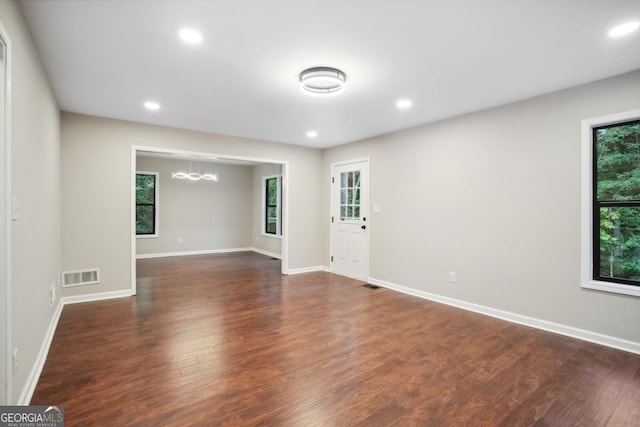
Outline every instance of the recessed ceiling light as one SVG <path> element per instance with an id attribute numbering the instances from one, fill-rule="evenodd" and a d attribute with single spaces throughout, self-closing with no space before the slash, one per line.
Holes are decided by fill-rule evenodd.
<path id="1" fill-rule="evenodd" d="M 398 100 L 396 103 L 397 108 L 402 109 L 407 109 L 411 107 L 412 105 L 412 101 L 409 99 L 400 99 L 402 100 Z"/>
<path id="2" fill-rule="evenodd" d="M 144 103 L 144 107 L 149 110 L 152 111 L 156 111 L 160 109 L 160 104 L 156 102 L 152 101 L 147 101 Z"/>
<path id="3" fill-rule="evenodd" d="M 179 37 L 184 41 L 191 44 L 197 44 L 202 42 L 203 38 L 202 34 L 199 32 L 195 30 L 187 28 L 179 30 Z"/>
<path id="4" fill-rule="evenodd" d="M 617 26 L 611 29 L 608 33 L 609 37 L 620 37 L 631 33 L 636 30 L 640 27 L 640 21 L 634 21 L 632 22 L 628 22 Z"/>
<path id="5" fill-rule="evenodd" d="M 316 95 L 329 95 L 337 93 L 343 90 L 346 82 L 346 74 L 339 69 L 328 67 L 314 67 L 302 71 L 299 75 L 299 82 L 301 90 L 305 93 Z"/>
<path id="6" fill-rule="evenodd" d="M 306 135 L 310 138 L 314 138 L 318 136 L 318 133 L 316 131 L 310 130 L 312 131 L 308 131 Z"/>

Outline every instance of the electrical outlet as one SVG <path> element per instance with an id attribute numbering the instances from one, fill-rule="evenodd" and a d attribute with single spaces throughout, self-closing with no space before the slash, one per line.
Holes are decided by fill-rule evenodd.
<path id="1" fill-rule="evenodd" d="M 18 370 L 18 355 L 19 357 L 18 349 L 16 348 L 13 353 L 13 371 L 14 375 L 17 374 Z"/>
<path id="2" fill-rule="evenodd" d="M 449 282 L 452 283 L 456 283 L 456 273 L 454 272 L 450 272 L 449 275 Z"/>
<path id="3" fill-rule="evenodd" d="M 181 238 L 178 238 L 178 242 L 179 244 L 183 244 L 184 241 L 183 238 L 179 237 Z"/>

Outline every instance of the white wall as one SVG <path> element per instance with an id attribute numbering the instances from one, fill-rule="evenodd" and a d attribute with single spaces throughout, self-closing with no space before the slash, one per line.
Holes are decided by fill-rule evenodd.
<path id="1" fill-rule="evenodd" d="M 263 177 L 277 175 L 282 173 L 282 166 L 277 164 L 263 164 L 252 167 L 252 176 L 253 195 L 252 200 L 252 242 L 251 246 L 259 250 L 275 255 L 281 255 L 282 238 L 262 234 L 263 214 L 264 216 L 263 205 Z"/>
<path id="2" fill-rule="evenodd" d="M 17 402 L 34 376 L 34 369 L 38 355 L 52 319 L 57 302 L 51 307 L 49 301 L 49 286 L 57 281 L 60 264 L 61 243 L 60 228 L 60 119 L 59 110 L 48 80 L 17 3 L 5 0 L 0 2 L 0 24 L 10 39 L 11 55 L 11 174 L 12 195 L 19 200 L 19 220 L 11 222 L 11 330 L 10 350 L 17 348 L 19 352 L 19 366 L 17 374 L 12 378 L 11 402 Z"/>
<path id="3" fill-rule="evenodd" d="M 209 163 L 199 163 L 200 172 L 217 174 L 219 181 L 192 181 L 171 178 L 172 172 L 189 171 L 189 162 L 181 159 L 163 159 L 137 156 L 137 171 L 158 172 L 159 192 L 159 238 L 136 238 L 138 255 L 231 249 L 249 247 L 251 242 L 252 206 L 252 167 Z"/>
<path id="4" fill-rule="evenodd" d="M 535 98 L 529 100 L 327 150 L 324 154 L 324 171 L 327 183 L 331 162 L 371 156 L 371 205 L 380 204 L 381 214 L 370 214 L 370 277 L 418 290 L 640 343 L 640 299 L 580 289 L 580 119 L 640 108 L 640 70 L 636 72 Z M 457 272 L 457 284 L 448 284 L 449 272 Z M 329 184 L 323 185 L 325 199 L 329 204 Z M 324 220 L 323 237 L 329 234 L 329 222 Z"/>
<path id="5" fill-rule="evenodd" d="M 319 150 L 290 145 L 114 120 L 67 113 L 62 113 L 63 258 L 63 270 L 69 270 L 100 267 L 101 271 L 101 283 L 97 285 L 63 289 L 65 295 L 77 295 L 130 289 L 131 262 L 131 153 L 133 145 L 232 156 L 240 156 L 288 162 L 290 207 L 289 269 L 319 266 L 326 258 L 321 236 L 322 201 L 313 190 L 321 188 L 322 168 L 322 154 Z"/>

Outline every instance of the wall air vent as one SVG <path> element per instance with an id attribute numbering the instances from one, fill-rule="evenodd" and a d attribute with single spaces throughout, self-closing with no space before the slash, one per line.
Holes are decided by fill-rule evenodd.
<path id="1" fill-rule="evenodd" d="M 87 285 L 95 284 L 99 283 L 99 269 L 90 269 L 86 270 L 81 270 L 62 272 L 62 287 L 69 287 Z"/>

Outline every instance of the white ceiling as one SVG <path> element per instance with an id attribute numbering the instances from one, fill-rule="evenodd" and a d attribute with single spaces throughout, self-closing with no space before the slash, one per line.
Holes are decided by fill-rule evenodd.
<path id="1" fill-rule="evenodd" d="M 228 0 L 195 1 L 135 0 L 22 0 L 21 5 L 60 104 L 64 111 L 317 147 L 337 145 L 523 99 L 626 72 L 640 68 L 640 30 L 625 38 L 611 39 L 606 33 L 616 24 L 640 19 L 640 0 Z M 297 78 L 301 70 L 315 66 L 338 67 L 348 75 L 345 92 L 325 99 L 304 94 L 299 90 Z M 201 30 L 205 40 L 198 46 L 187 46 L 176 35 L 183 26 Z M 413 108 L 401 112 L 394 103 L 404 96 L 413 99 Z M 158 112 L 147 112 L 141 104 L 152 98 L 163 106 Z M 315 140 L 305 137 L 308 130 L 319 132 Z"/>

